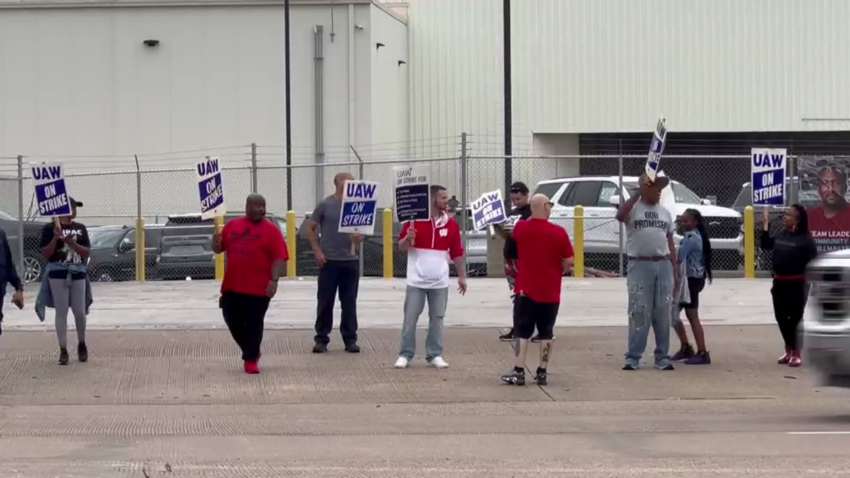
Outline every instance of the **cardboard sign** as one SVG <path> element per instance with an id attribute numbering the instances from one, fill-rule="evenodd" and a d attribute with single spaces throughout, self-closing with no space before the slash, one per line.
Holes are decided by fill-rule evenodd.
<path id="1" fill-rule="evenodd" d="M 347 180 L 344 185 L 340 220 L 338 230 L 342 233 L 353 233 L 367 235 L 374 234 L 375 221 L 377 205 L 378 182 Z"/>
<path id="2" fill-rule="evenodd" d="M 219 158 L 215 158 L 208 157 L 196 164 L 201 214 L 202 218 L 205 219 L 224 215 L 226 207 L 225 204 L 221 171 Z"/>
<path id="3" fill-rule="evenodd" d="M 663 153 L 666 142 L 667 131 L 666 124 L 666 120 L 664 117 L 660 117 L 657 123 L 655 132 L 654 132 L 645 168 L 645 173 L 650 180 L 650 181 L 654 181 L 659 170 L 661 156 Z"/>
<path id="4" fill-rule="evenodd" d="M 395 179 L 395 203 L 396 215 L 399 222 L 422 220 L 430 220 L 430 188 L 429 177 L 430 167 L 426 165 L 393 167 Z"/>
<path id="5" fill-rule="evenodd" d="M 507 215 L 504 207 L 504 203 L 500 190 L 496 190 L 484 194 L 478 199 L 471 204 L 473 223 L 473 227 L 478 231 L 482 230 L 491 225 L 500 224 L 507 222 Z"/>
<path id="6" fill-rule="evenodd" d="M 786 192 L 785 181 L 787 157 L 787 149 L 751 148 L 751 177 L 752 205 L 769 205 L 780 206 L 785 204 L 785 196 Z"/>
<path id="7" fill-rule="evenodd" d="M 58 217 L 71 215 L 71 206 L 68 195 L 64 175 L 64 170 L 62 164 L 40 164 L 31 166 L 31 171 L 34 182 L 35 192 L 39 215 L 46 217 Z"/>

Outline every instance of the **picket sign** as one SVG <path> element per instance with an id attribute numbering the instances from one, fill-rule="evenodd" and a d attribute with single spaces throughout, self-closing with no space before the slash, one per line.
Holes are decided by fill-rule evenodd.
<path id="1" fill-rule="evenodd" d="M 226 209 L 224 196 L 220 161 L 218 157 L 208 157 L 196 163 L 196 167 L 200 204 L 201 215 L 203 219 L 207 219 L 220 216 L 224 216 Z"/>
<path id="2" fill-rule="evenodd" d="M 378 190 L 379 183 L 369 181 L 349 180 L 344 183 L 343 194 L 340 217 L 338 228 L 339 232 L 366 235 L 373 235 L 376 217 Z"/>
<path id="3" fill-rule="evenodd" d="M 508 219 L 504 206 L 504 202 L 502 198 L 501 190 L 496 190 L 484 194 L 471 204 L 474 230 L 479 231 L 493 225 L 505 223 Z"/>
<path id="4" fill-rule="evenodd" d="M 764 206 L 780 206 L 786 203 L 786 178 L 787 150 L 783 148 L 772 149 L 768 148 L 751 148 L 751 176 L 752 204 Z"/>
<path id="5" fill-rule="evenodd" d="M 654 181 L 659 170 L 661 156 L 665 148 L 667 133 L 666 120 L 662 115 L 658 120 L 653 136 L 645 167 L 645 173 L 650 181 Z"/>
<path id="6" fill-rule="evenodd" d="M 71 215 L 72 210 L 67 190 L 64 174 L 64 168 L 62 164 L 50 164 L 43 163 L 31 165 L 31 171 L 34 183 L 36 199 L 39 215 L 46 217 L 52 217 L 56 218 Z"/>
<path id="7" fill-rule="evenodd" d="M 429 179 L 430 167 L 426 165 L 393 167 L 395 179 L 395 195 L 394 193 L 396 216 L 399 222 L 422 220 L 430 220 L 430 184 Z"/>

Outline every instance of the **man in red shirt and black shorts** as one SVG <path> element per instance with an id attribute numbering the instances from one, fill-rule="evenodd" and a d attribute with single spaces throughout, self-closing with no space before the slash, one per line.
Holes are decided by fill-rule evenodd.
<path id="1" fill-rule="evenodd" d="M 213 239 L 214 253 L 227 253 L 227 266 L 221 289 L 222 294 L 219 303 L 225 321 L 234 339 L 242 351 L 245 374 L 259 374 L 258 364 L 261 354 L 260 350 L 264 331 L 264 318 L 272 297 L 276 294 L 279 278 L 284 274 L 288 253 L 282 233 L 277 226 L 265 218 L 266 210 L 266 201 L 261 195 L 253 194 L 247 197 L 245 217 L 235 219 L 227 223 L 220 234 L 216 232 Z"/>
<path id="2" fill-rule="evenodd" d="M 530 339 L 536 327 L 540 338 L 540 364 L 535 374 L 535 380 L 538 385 L 547 385 L 547 369 L 551 356 L 554 336 L 553 331 L 559 309 L 562 277 L 564 273 L 571 269 L 574 259 L 574 252 L 568 235 L 565 229 L 549 222 L 552 204 L 545 195 L 537 194 L 530 199 L 532 214 L 530 219 L 517 223 L 512 234 L 518 248 L 518 273 L 516 285 L 516 291 L 519 309 L 516 334 L 519 339 L 519 350 L 513 370 L 500 378 L 505 384 L 524 385 L 526 359 Z"/>

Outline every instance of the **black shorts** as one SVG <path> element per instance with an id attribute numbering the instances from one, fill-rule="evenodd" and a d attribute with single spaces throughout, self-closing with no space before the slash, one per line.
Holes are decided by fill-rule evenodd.
<path id="1" fill-rule="evenodd" d="M 518 315 L 516 335 L 521 339 L 530 339 L 532 336 L 536 327 L 541 340 L 553 340 L 553 330 L 557 317 L 560 303 L 540 303 L 533 300 L 526 296 L 518 296 Z"/>
<path id="2" fill-rule="evenodd" d="M 683 309 L 699 309 L 699 294 L 705 288 L 706 278 L 694 278 L 688 277 L 687 282 L 690 298 L 690 302 L 680 304 Z"/>

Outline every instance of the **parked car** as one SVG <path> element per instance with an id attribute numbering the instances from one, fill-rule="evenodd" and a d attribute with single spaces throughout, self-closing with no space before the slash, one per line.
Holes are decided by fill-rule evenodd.
<path id="1" fill-rule="evenodd" d="M 40 246 L 41 240 L 42 230 L 47 221 L 37 221 L 30 219 L 25 219 L 23 223 L 24 229 L 24 257 L 22 267 L 24 272 L 22 278 L 26 283 L 40 281 L 44 272 L 46 262 L 42 255 Z M 18 219 L 10 214 L 0 211 L 0 227 L 6 234 L 14 256 L 17 258 L 17 254 L 19 241 L 19 223 Z"/>
<path id="2" fill-rule="evenodd" d="M 616 212 L 619 205 L 619 176 L 588 176 L 563 178 L 541 181 L 537 186 L 534 194 L 544 194 L 554 203 L 550 220 L 566 229 L 570 235 L 574 236 L 574 224 L 575 206 L 582 205 L 585 211 L 585 245 L 586 263 L 592 267 L 605 268 L 605 264 L 619 263 L 620 245 L 620 227 L 616 219 Z M 668 208 L 677 220 L 689 208 L 698 209 L 703 216 L 714 252 L 712 267 L 717 270 L 736 270 L 742 262 L 743 246 L 743 226 L 741 214 L 731 209 L 712 205 L 708 200 L 702 199 L 679 181 L 673 181 L 662 191 L 661 204 Z M 627 200 L 638 191 L 638 177 L 623 177 L 623 199 Z M 676 242 L 682 239 L 677 225 Z"/>
<path id="3" fill-rule="evenodd" d="M 93 281 L 105 282 L 126 281 L 135 280 L 136 270 L 136 227 L 120 226 L 102 226 L 88 228 L 91 244 L 91 252 L 87 267 L 89 278 Z M 150 280 L 158 278 L 156 263 L 163 227 L 155 225 L 145 226 L 145 234 L 146 278 Z"/>
<path id="4" fill-rule="evenodd" d="M 804 351 L 807 361 L 822 377 L 824 385 L 850 388 L 850 249 L 824 254 L 810 264 L 808 270 L 808 279 L 811 289 L 803 325 L 804 343 Z"/>

